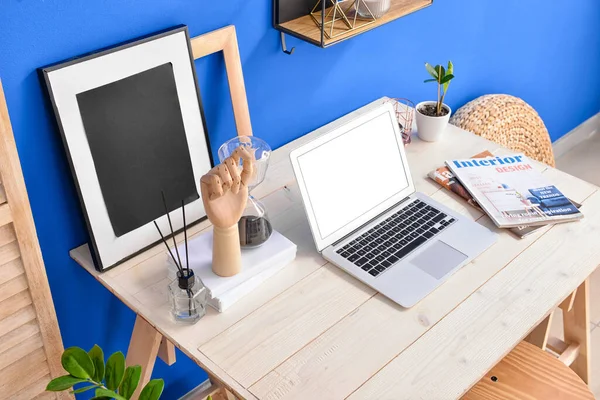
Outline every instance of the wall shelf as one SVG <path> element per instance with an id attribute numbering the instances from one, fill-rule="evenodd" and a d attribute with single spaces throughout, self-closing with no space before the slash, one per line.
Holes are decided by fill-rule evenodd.
<path id="1" fill-rule="evenodd" d="M 365 32 L 431 5 L 434 0 L 391 0 L 391 9 L 380 18 L 371 23 L 349 31 L 342 21 L 338 21 L 334 26 L 332 37 L 328 37 L 312 18 L 310 13 L 316 2 L 307 0 L 274 0 L 274 27 L 283 33 L 291 35 L 318 46 L 325 48 Z M 349 20 L 354 18 L 354 6 L 348 15 Z M 330 7 L 325 10 L 326 16 Z M 329 32 L 329 24 L 325 29 Z M 327 5 L 332 4 L 327 0 Z M 323 6 L 326 0 L 322 0 Z M 346 0 L 349 2 L 354 0 Z"/>

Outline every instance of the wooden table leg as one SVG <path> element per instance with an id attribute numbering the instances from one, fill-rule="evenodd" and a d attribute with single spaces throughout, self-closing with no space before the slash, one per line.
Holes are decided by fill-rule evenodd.
<path id="1" fill-rule="evenodd" d="M 213 400 L 240 400 L 229 391 L 220 383 L 219 383 L 211 377 L 209 375 L 209 379 L 204 382 L 199 386 L 185 396 L 185 400 L 206 400 L 210 395 Z"/>
<path id="2" fill-rule="evenodd" d="M 152 326 L 144 319 L 137 315 L 126 358 L 126 366 L 139 365 L 142 367 L 142 373 L 140 381 L 136 390 L 132 398 L 137 399 L 142 389 L 150 380 L 161 342 L 163 336 Z"/>
<path id="3" fill-rule="evenodd" d="M 537 327 L 533 329 L 530 333 L 525 339 L 528 342 L 542 349 L 542 350 L 546 350 L 547 345 L 551 326 L 554 312 L 551 312 Z"/>
<path id="4" fill-rule="evenodd" d="M 173 344 L 167 338 L 163 336 L 159 348 L 158 357 L 169 366 L 173 365 L 176 361 L 176 357 L 175 348 Z"/>
<path id="5" fill-rule="evenodd" d="M 159 357 L 168 365 L 172 365 L 175 361 L 175 352 L 174 345 L 143 318 L 139 315 L 137 315 L 126 358 L 126 366 L 139 365 L 142 367 L 142 373 L 140 381 L 132 399 L 137 400 L 143 387 L 150 381 L 156 358 Z M 205 399 L 208 395 L 212 396 L 213 400 L 236 400 L 236 397 L 220 384 L 215 384 L 215 380 L 211 379 L 213 385 L 193 398 Z"/>
<path id="6" fill-rule="evenodd" d="M 579 287 L 575 296 L 571 310 L 566 312 L 563 309 L 564 336 L 566 344 L 579 343 L 579 353 L 571 365 L 572 368 L 586 384 L 590 385 L 590 367 L 591 355 L 590 338 L 589 283 L 589 279 L 587 279 Z"/>
<path id="7" fill-rule="evenodd" d="M 224 388 L 220 387 L 217 391 L 213 392 L 212 397 L 213 400 L 229 400 L 228 393 L 228 391 Z"/>

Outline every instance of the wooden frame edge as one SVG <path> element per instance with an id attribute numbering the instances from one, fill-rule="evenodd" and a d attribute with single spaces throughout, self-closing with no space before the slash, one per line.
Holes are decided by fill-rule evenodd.
<path id="1" fill-rule="evenodd" d="M 252 130 L 249 109 L 247 99 L 236 32 L 234 25 L 230 25 L 220 29 L 201 35 L 195 37 L 191 39 L 191 46 L 194 60 L 222 51 L 223 52 L 236 127 L 238 136 L 252 136 Z"/>

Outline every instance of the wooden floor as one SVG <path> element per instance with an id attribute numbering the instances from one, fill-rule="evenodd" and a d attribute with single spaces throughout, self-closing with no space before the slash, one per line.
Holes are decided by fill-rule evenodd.
<path id="1" fill-rule="evenodd" d="M 596 134 L 579 144 L 556 160 L 557 168 L 596 185 L 600 185 L 600 134 Z M 600 399 L 600 328 L 597 327 L 600 325 L 600 268 L 591 277 L 590 283 L 591 323 L 592 337 L 592 373 L 591 388 L 595 396 Z M 563 319 L 560 315 L 555 315 L 553 319 L 553 331 L 556 336 L 562 339 L 562 327 L 559 322 Z M 558 313 L 562 312 L 559 308 Z"/>

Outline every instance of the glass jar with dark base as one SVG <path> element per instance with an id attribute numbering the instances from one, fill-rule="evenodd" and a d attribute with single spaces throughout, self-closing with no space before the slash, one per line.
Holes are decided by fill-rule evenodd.
<path id="1" fill-rule="evenodd" d="M 265 243 L 271 235 L 273 230 L 266 211 L 262 202 L 250 195 L 247 204 L 246 208 L 238 224 L 240 239 L 240 246 L 250 248 L 257 247 Z"/>

